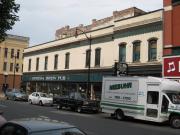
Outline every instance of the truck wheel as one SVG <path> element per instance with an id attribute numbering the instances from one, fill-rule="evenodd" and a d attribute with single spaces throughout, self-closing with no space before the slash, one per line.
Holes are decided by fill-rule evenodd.
<path id="1" fill-rule="evenodd" d="M 173 116 L 170 121 L 170 122 L 172 128 L 177 128 L 175 129 L 180 128 L 180 116 Z"/>
<path id="2" fill-rule="evenodd" d="M 63 108 L 62 107 L 59 103 L 59 105 L 57 105 L 57 109 L 59 110 Z"/>
<path id="3" fill-rule="evenodd" d="M 81 113 L 82 109 L 81 111 L 81 107 L 78 107 L 77 110 L 78 113 Z"/>
<path id="4" fill-rule="evenodd" d="M 123 111 L 119 110 L 117 110 L 115 114 L 117 120 L 123 120 L 124 118 L 124 116 Z"/>

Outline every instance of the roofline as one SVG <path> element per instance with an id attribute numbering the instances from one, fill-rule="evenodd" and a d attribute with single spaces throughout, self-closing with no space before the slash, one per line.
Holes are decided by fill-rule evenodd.
<path id="1" fill-rule="evenodd" d="M 148 12 L 146 12 L 143 14 L 136 16 L 130 17 L 123 19 L 119 20 L 115 20 L 114 22 L 118 22 L 121 21 L 126 20 L 137 17 L 149 14 L 163 10 L 161 11 L 165 10 L 162 8 L 160 9 Z M 73 37 L 74 36 L 68 36 L 70 37 L 66 37 L 61 39 L 57 39 L 46 42 L 32 46 L 31 46 L 25 49 L 33 48 L 39 46 L 44 45 L 48 43 L 52 43 L 53 42 L 62 40 Z M 85 32 L 87 33 L 90 33 L 95 31 L 107 28 L 111 27 L 114 25 L 109 25 L 109 26 L 102 28 L 89 31 Z M 137 9 L 141 10 L 141 9 L 134 7 Z"/>
<path id="2" fill-rule="evenodd" d="M 28 41 L 29 43 L 30 38 L 28 37 L 16 35 L 11 34 L 7 34 L 7 37 L 5 38 L 10 39 L 17 39 L 23 41 Z"/>
<path id="3" fill-rule="evenodd" d="M 124 19 L 116 20 L 113 22 L 117 22 L 130 19 L 133 18 L 146 15 L 156 12 L 165 10 L 163 9 L 157 9 L 159 10 L 149 11 L 151 12 L 146 12 L 143 14 L 135 16 L 129 17 Z"/>

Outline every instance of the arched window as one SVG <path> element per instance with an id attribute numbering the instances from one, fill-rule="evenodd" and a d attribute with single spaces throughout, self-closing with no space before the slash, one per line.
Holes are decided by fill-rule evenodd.
<path id="1" fill-rule="evenodd" d="M 138 41 L 134 41 L 133 44 L 133 62 L 139 62 L 140 60 L 140 47 L 141 41 L 137 40 Z"/>
<path id="2" fill-rule="evenodd" d="M 126 43 L 122 43 L 120 44 L 119 45 L 119 61 L 120 63 L 125 62 L 126 62 Z"/>
<path id="3" fill-rule="evenodd" d="M 149 61 L 153 61 L 157 60 L 157 38 L 152 38 L 148 40 L 148 50 L 149 50 L 148 52 L 149 56 L 148 54 L 148 59 Z"/>

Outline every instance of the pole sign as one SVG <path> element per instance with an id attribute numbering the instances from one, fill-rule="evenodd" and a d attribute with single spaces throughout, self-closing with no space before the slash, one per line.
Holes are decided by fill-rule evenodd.
<path id="1" fill-rule="evenodd" d="M 163 76 L 166 78 L 180 78 L 180 56 L 173 56 L 171 57 L 164 57 L 163 62 Z"/>

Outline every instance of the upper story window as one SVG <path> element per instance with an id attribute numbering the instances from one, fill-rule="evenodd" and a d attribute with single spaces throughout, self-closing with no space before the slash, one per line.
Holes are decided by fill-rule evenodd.
<path id="1" fill-rule="evenodd" d="M 7 62 L 4 62 L 3 69 L 3 71 L 7 71 Z"/>
<path id="2" fill-rule="evenodd" d="M 4 51 L 4 57 L 7 58 L 8 56 L 8 48 L 5 48 Z"/>
<path id="3" fill-rule="evenodd" d="M 119 46 L 119 61 L 120 63 L 125 62 L 126 62 L 126 43 L 121 43 Z"/>
<path id="4" fill-rule="evenodd" d="M 57 53 L 54 57 L 54 69 L 56 70 L 58 67 L 58 57 Z"/>
<path id="5" fill-rule="evenodd" d="M 175 3 L 180 3 L 180 0 L 172 0 L 173 5 Z"/>
<path id="6" fill-rule="evenodd" d="M 14 49 L 11 49 L 11 58 L 15 57 L 14 56 Z"/>
<path id="7" fill-rule="evenodd" d="M 17 55 L 16 56 L 18 60 L 20 57 L 20 50 L 18 48 L 17 53 Z"/>
<path id="8" fill-rule="evenodd" d="M 70 53 L 69 52 L 65 54 L 65 69 L 69 69 L 70 56 Z"/>
<path id="9" fill-rule="evenodd" d="M 153 39 L 149 39 L 148 42 L 149 53 L 148 58 L 149 61 L 153 61 L 157 60 L 157 38 L 151 38 Z"/>
<path id="10" fill-rule="evenodd" d="M 86 58 L 85 67 L 89 67 L 90 63 L 90 50 L 86 50 Z"/>
<path id="11" fill-rule="evenodd" d="M 10 72 L 13 72 L 14 66 L 14 64 L 12 63 L 10 63 Z"/>
<path id="12" fill-rule="evenodd" d="M 16 63 L 16 67 L 15 68 L 16 72 L 19 72 L 19 67 L 20 69 L 19 63 Z"/>
<path id="13" fill-rule="evenodd" d="M 134 41 L 133 44 L 133 62 L 140 62 L 140 47 L 141 41 Z"/>
<path id="14" fill-rule="evenodd" d="M 95 67 L 100 67 L 100 63 L 101 53 L 101 48 L 97 48 L 95 51 Z"/>
<path id="15" fill-rule="evenodd" d="M 48 56 L 45 57 L 44 70 L 47 70 L 48 66 Z"/>
<path id="16" fill-rule="evenodd" d="M 28 71 L 31 71 L 31 59 L 29 59 L 28 67 Z"/>
<path id="17" fill-rule="evenodd" d="M 40 70 L 39 69 L 39 58 L 36 58 L 36 71 Z"/>

